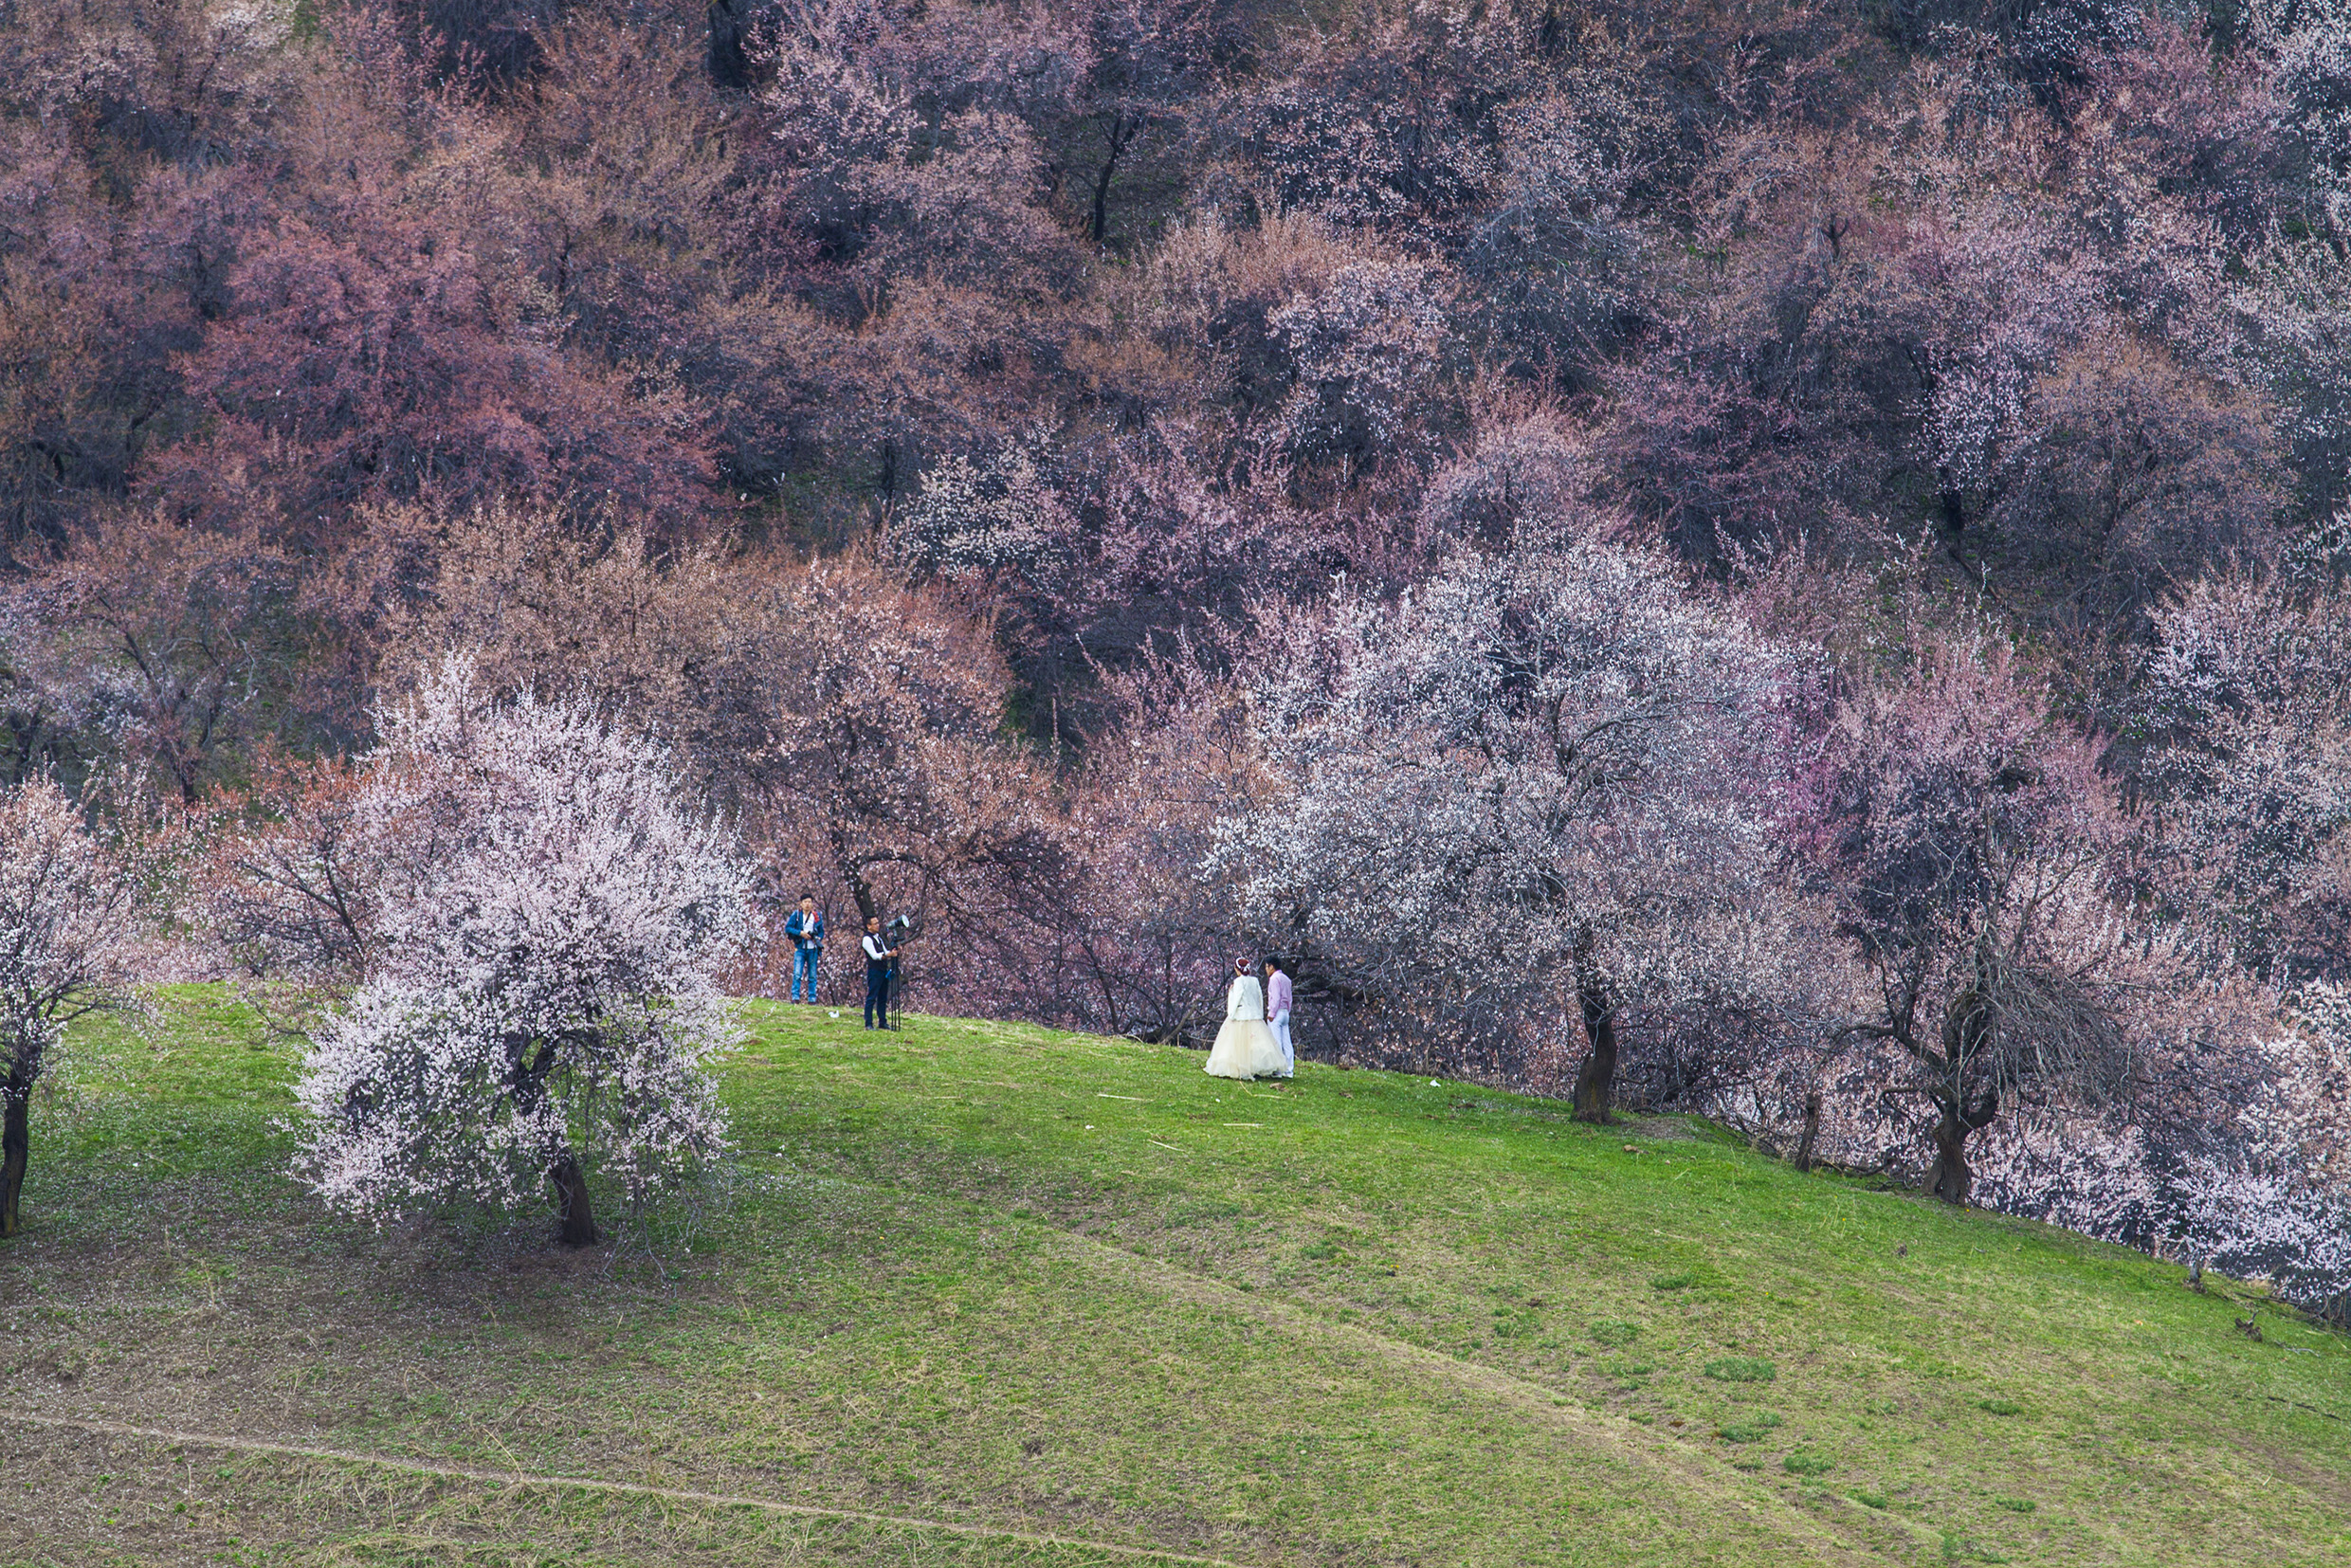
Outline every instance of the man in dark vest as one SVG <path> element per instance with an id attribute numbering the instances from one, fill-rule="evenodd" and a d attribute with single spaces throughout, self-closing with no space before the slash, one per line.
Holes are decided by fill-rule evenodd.
<path id="1" fill-rule="evenodd" d="M 885 945 L 880 917 L 874 916 L 867 919 L 862 945 L 866 960 L 866 983 L 865 1008 L 865 1025 L 866 1029 L 888 1028 L 888 994 L 892 966 L 899 950 Z"/>

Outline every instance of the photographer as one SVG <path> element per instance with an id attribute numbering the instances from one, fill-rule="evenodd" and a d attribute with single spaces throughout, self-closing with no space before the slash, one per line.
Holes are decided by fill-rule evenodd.
<path id="1" fill-rule="evenodd" d="M 804 893 L 795 911 L 786 919 L 785 933 L 794 948 L 790 1000 L 812 1004 L 817 1001 L 817 977 L 825 938 L 825 921 L 823 914 L 817 910 L 812 895 Z"/>
<path id="2" fill-rule="evenodd" d="M 866 959 L 866 974 L 865 1028 L 889 1028 L 888 1007 L 890 984 L 898 948 L 886 944 L 880 917 L 874 916 L 867 919 L 862 945 Z"/>

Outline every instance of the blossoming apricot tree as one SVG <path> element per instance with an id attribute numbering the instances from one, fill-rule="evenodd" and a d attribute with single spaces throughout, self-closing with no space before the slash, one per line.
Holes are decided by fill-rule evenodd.
<path id="1" fill-rule="evenodd" d="M 745 938 L 749 872 L 724 823 L 685 802 L 670 754 L 576 702 L 485 700 L 465 662 L 451 660 L 385 722 L 359 809 L 374 830 L 424 852 L 384 857 L 374 908 L 373 962 L 356 991 L 319 1032 L 297 1092 L 306 1119 L 300 1169 L 330 1205 L 379 1218 L 433 1200 L 462 1199 L 510 1210 L 551 1188 L 566 1244 L 596 1240 L 587 1176 L 594 1168 L 617 1179 L 633 1201 L 709 1159 L 724 1145 L 725 1121 L 707 1067 L 738 1033 L 712 975 Z"/>
<path id="2" fill-rule="evenodd" d="M 0 1237 L 19 1230 L 19 1201 L 29 1160 L 29 1101 L 69 1021 L 119 1000 L 127 977 L 138 885 L 119 858 L 85 828 L 81 811 L 48 778 L 39 775 L 0 793 Z"/>
<path id="3" fill-rule="evenodd" d="M 1577 1116 L 1606 1121 L 1616 1069 L 1616 1021 L 1628 1005 L 1667 1009 L 1704 997 L 1801 994 L 1806 906 L 1777 881 L 1772 775 L 1800 752 L 1783 720 L 1806 675 L 1806 661 L 1686 589 L 1663 556 L 1590 540 L 1489 557 L 1468 555 L 1394 610 L 1343 596 L 1329 616 L 1295 619 L 1260 676 L 1255 697 L 1276 788 L 1226 824 L 1219 857 L 1242 887 L 1248 919 L 1327 968 L 1340 992 L 1418 1029 L 1479 1030 L 1554 996 L 1579 1017 L 1590 1047 L 1574 1087 Z"/>

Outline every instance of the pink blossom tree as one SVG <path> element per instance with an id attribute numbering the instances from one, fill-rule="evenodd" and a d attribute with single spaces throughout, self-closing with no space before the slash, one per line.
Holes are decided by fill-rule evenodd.
<path id="1" fill-rule="evenodd" d="M 2191 1161 L 2180 1181 L 2184 1238 L 2196 1282 L 2207 1266 L 2240 1278 L 2269 1276 L 2288 1299 L 2318 1304 L 2340 1322 L 2344 1312 L 2344 1293 L 2351 1288 L 2351 1206 L 2337 1194 L 2314 1191 L 2287 1173 L 2242 1161 L 2199 1157 Z"/>
<path id="2" fill-rule="evenodd" d="M 180 524 L 151 510 L 107 519 L 0 588 L 0 635 L 12 645 L 9 660 L 27 705 L 79 717 L 84 751 L 114 752 L 134 768 L 150 768 L 190 806 L 218 781 L 226 762 L 255 737 L 259 710 L 298 706 L 269 646 L 269 633 L 290 620 L 296 572 L 292 561 L 244 526 L 218 531 Z"/>
<path id="3" fill-rule="evenodd" d="M 85 828 L 82 811 L 46 777 L 37 776 L 0 793 L 0 1238 L 15 1234 L 20 1227 L 20 1198 L 30 1157 L 30 1097 L 55 1054 L 66 1026 L 76 1018 L 123 1002 L 137 934 L 137 884 L 122 858 Z"/>
<path id="4" fill-rule="evenodd" d="M 2238 1277 L 2268 1275 L 2290 1300 L 2320 1306 L 2338 1322 L 2351 1321 L 2351 988 L 2316 980 L 2287 997 L 2279 1024 L 2262 1042 L 2263 1083 L 2242 1117 L 2242 1140 L 2220 1156 L 2193 1162 L 2184 1184 L 2188 1238 L 2199 1257 Z"/>
<path id="5" fill-rule="evenodd" d="M 1041 972 L 1050 977 L 1036 998 L 1041 1012 L 1103 1030 L 1155 1040 L 1182 1041 L 1215 1014 L 1234 955 L 1248 945 L 1229 896 L 1199 868 L 1215 850 L 1219 821 L 1255 799 L 1266 776 L 1242 692 L 1234 682 L 1210 676 L 1192 660 L 1171 658 L 1107 681 L 1119 718 L 1093 736 L 1064 787 L 1063 832 L 1071 849 L 1069 868 L 1044 922 Z"/>
<path id="6" fill-rule="evenodd" d="M 709 1161 L 724 1145 L 726 1121 L 708 1067 L 739 1033 L 713 975 L 745 939 L 749 871 L 725 825 L 683 798 L 678 765 L 661 745 L 616 728 L 583 703 L 489 701 L 465 660 L 451 659 L 405 705 L 385 714 L 359 813 L 375 824 L 432 825 L 433 851 L 395 861 L 375 903 L 373 962 L 358 988 L 318 1033 L 297 1091 L 306 1121 L 298 1168 L 331 1206 L 379 1219 L 430 1201 L 464 1200 L 510 1211 L 551 1190 L 564 1243 L 586 1246 L 598 1238 L 588 1184 L 592 1168 L 616 1179 L 633 1202 Z"/>
<path id="7" fill-rule="evenodd" d="M 2290 1027 L 2271 1038 L 2268 1048 L 2275 1073 L 2269 1092 L 2248 1116 L 2256 1146 L 2302 1177 L 2351 1201 L 2351 989 L 2319 980 L 2292 995 L 2287 1012 Z"/>

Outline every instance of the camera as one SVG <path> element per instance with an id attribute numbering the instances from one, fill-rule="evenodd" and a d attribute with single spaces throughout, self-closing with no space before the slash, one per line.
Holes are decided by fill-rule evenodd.
<path id="1" fill-rule="evenodd" d="M 910 916 L 901 914 L 892 918 L 884 927 L 885 936 L 895 944 L 897 940 L 912 935 L 915 923 Z"/>

